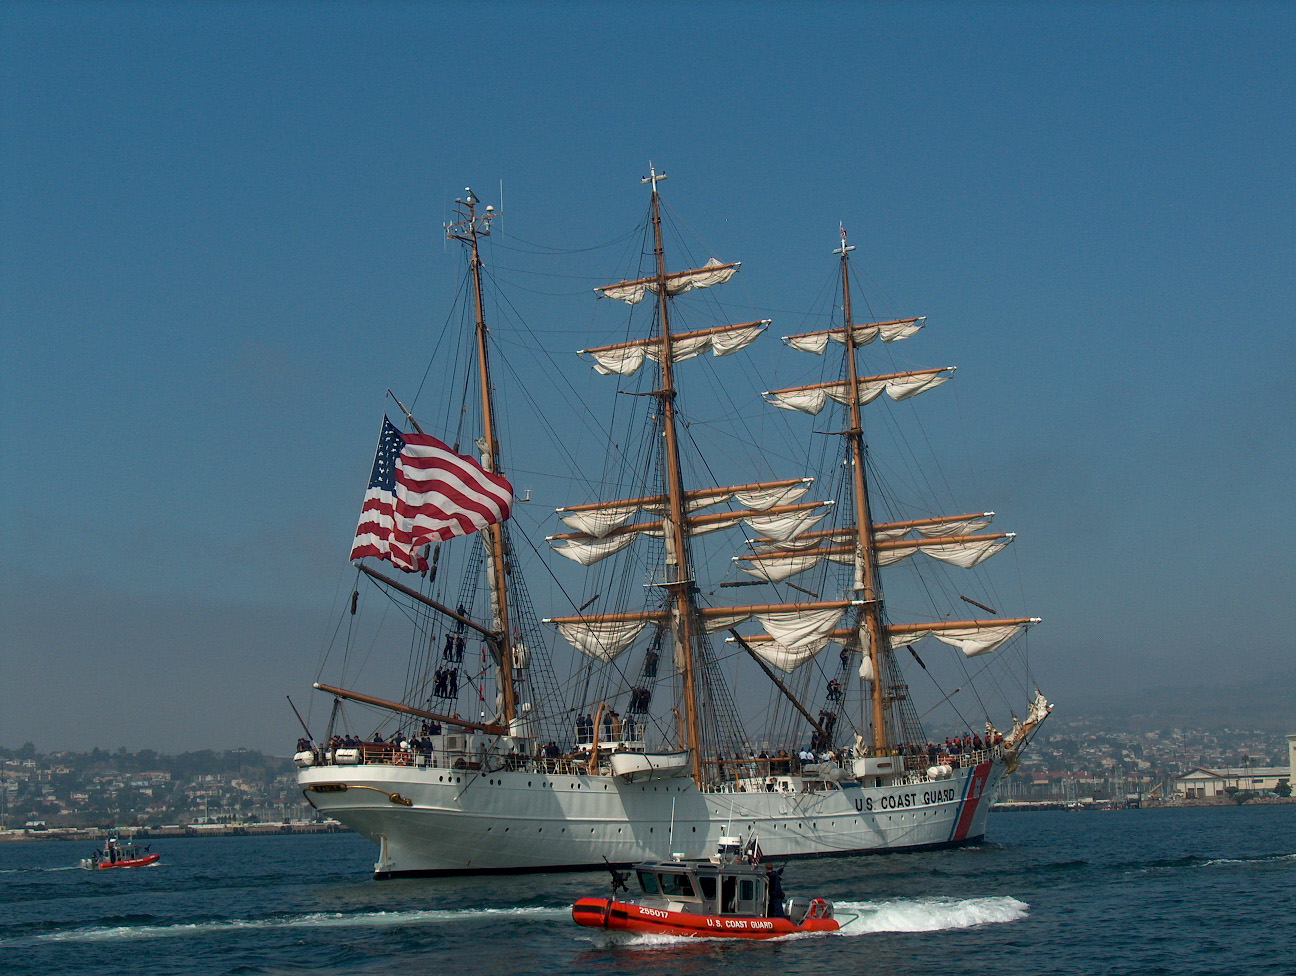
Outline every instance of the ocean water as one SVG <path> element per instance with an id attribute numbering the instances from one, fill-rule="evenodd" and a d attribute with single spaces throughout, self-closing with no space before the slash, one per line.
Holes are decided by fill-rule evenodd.
<path id="1" fill-rule="evenodd" d="M 573 924 L 568 909 L 577 896 L 607 891 L 606 873 L 376 881 L 369 878 L 376 847 L 355 834 L 156 840 L 162 863 L 144 869 L 90 872 L 75 866 L 91 845 L 68 842 L 0 843 L 0 971 L 7 976 L 309 974 L 369 976 L 443 974 L 600 976 L 640 971 L 666 974 L 785 976 L 832 974 L 1039 976 L 1043 974 L 1135 974 L 1145 976 L 1296 974 L 1296 804 L 1223 808 L 994 814 L 987 843 L 952 851 L 794 862 L 783 877 L 788 894 L 830 897 L 848 923 L 844 932 L 760 942 L 615 936 Z"/>

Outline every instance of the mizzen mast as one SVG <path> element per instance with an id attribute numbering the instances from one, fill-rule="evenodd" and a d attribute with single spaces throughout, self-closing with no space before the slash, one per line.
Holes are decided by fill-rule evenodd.
<path id="1" fill-rule="evenodd" d="M 863 596 L 862 615 L 866 624 L 867 647 L 862 649 L 867 656 L 872 674 L 870 685 L 871 723 L 871 743 L 874 754 L 883 754 L 887 745 L 885 718 L 887 699 L 883 678 L 883 660 L 887 647 L 878 582 L 878 564 L 868 496 L 858 371 L 855 352 L 857 347 L 852 318 L 848 253 L 855 248 L 848 244 L 844 225 L 841 229 L 841 245 L 833 252 L 840 254 L 843 298 L 844 332 L 843 336 L 849 394 L 849 429 L 843 433 L 847 437 L 852 469 L 856 533 L 856 574 L 855 587 Z"/>
<path id="2" fill-rule="evenodd" d="M 489 236 L 491 220 L 500 215 L 489 205 L 482 211 L 477 210 L 478 200 L 468 187 L 465 199 L 456 199 L 458 220 L 446 225 L 447 236 L 469 246 L 474 305 L 474 329 L 480 386 L 483 435 L 480 444 L 484 467 L 490 472 L 501 474 L 499 443 L 496 427 L 488 350 L 489 331 L 485 320 L 479 247 L 479 237 Z M 498 633 L 498 640 L 489 643 L 496 650 L 504 724 L 511 727 L 517 715 L 517 694 L 513 679 L 514 656 L 509 616 L 510 606 L 508 596 L 508 545 L 502 524 L 492 522 L 485 530 L 493 629 Z"/>

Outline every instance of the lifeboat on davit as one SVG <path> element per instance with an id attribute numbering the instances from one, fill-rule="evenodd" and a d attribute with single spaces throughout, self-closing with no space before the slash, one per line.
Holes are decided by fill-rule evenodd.
<path id="1" fill-rule="evenodd" d="M 612 871 L 612 897 L 582 897 L 573 905 L 572 915 L 577 924 L 641 934 L 652 933 L 680 936 L 763 939 L 801 932 L 830 932 L 841 928 L 828 899 L 785 898 L 781 885 L 782 870 L 761 864 L 755 839 L 743 847 L 737 837 L 721 837 L 717 854 L 707 859 L 675 858 L 669 861 L 652 861 L 635 864 L 633 873 L 641 890 L 632 895 L 627 885 L 628 873 Z"/>

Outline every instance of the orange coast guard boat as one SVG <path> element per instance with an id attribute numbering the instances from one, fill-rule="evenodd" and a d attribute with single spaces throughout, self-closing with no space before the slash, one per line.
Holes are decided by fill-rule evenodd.
<path id="1" fill-rule="evenodd" d="M 572 917 L 580 925 L 644 934 L 649 933 L 691 937 L 771 938 L 801 932 L 827 932 L 841 929 L 831 902 L 823 898 L 785 898 L 780 883 L 781 871 L 760 863 L 759 848 L 754 839 L 742 848 L 738 837 L 721 837 L 717 854 L 708 859 L 682 859 L 641 862 L 633 868 L 642 894 L 631 897 L 622 872 L 613 871 L 612 898 L 582 897 L 572 907 Z M 627 891 L 626 898 L 617 897 L 618 890 Z"/>
<path id="2" fill-rule="evenodd" d="M 81 867 L 89 869 L 129 868 L 150 865 L 160 860 L 161 853 L 150 853 L 148 846 L 140 848 L 133 844 L 122 844 L 117 838 L 108 838 L 103 849 L 94 851 L 90 858 L 81 860 Z"/>

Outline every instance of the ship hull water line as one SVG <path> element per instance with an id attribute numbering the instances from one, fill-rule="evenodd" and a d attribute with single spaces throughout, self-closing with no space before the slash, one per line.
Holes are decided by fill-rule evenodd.
<path id="1" fill-rule="evenodd" d="M 530 381 L 497 398 L 492 359 L 531 340 L 494 344 L 485 311 L 481 245 L 499 214 L 468 191 L 445 230 L 468 257 L 461 326 L 442 337 L 462 358 L 440 357 L 457 396 L 434 396 L 427 430 L 394 394 L 409 431 L 385 418 L 351 553 L 357 580 L 343 613 L 344 672 L 393 647 L 382 627 L 393 605 L 409 655 L 401 692 L 394 700 L 315 681 L 334 701 L 321 739 L 305 721 L 294 759 L 304 796 L 316 809 L 377 842 L 376 877 L 579 870 L 706 856 L 737 833 L 758 839 L 764 858 L 791 859 L 942 848 L 982 840 L 995 794 L 1052 708 L 1031 680 L 1024 634 L 1039 618 L 1000 615 L 992 583 L 971 572 L 1013 540 L 1011 532 L 982 533 L 996 513 L 968 510 L 948 497 L 907 497 L 944 484 L 915 459 L 899 493 L 885 483 L 891 467 L 873 463 L 864 413 L 941 387 L 954 366 L 866 373 L 878 350 L 924 329 L 922 317 L 860 322 L 853 315 L 846 229 L 840 227 L 838 302 L 814 320 L 829 327 L 782 337 L 792 356 L 819 356 L 815 382 L 760 392 L 743 369 L 696 369 L 707 358 L 738 364 L 773 320 L 740 321 L 708 291 L 729 281 L 742 263 L 711 258 L 700 267 L 669 271 L 658 172 L 650 167 L 650 201 L 634 273 L 595 290 L 626 322 L 614 334 L 639 337 L 579 350 L 621 403 L 610 415 L 580 414 L 610 427 L 602 477 L 550 479 L 539 470 L 572 452 L 557 428 L 554 443 L 514 469 L 542 479 L 538 492 L 590 491 L 596 497 L 552 510 L 567 530 L 545 537 L 554 553 L 583 566 L 577 583 L 554 577 L 559 613 L 541 619 L 533 607 L 522 568 L 527 549 L 510 522 L 518 495 L 506 475 L 513 459 L 500 440 L 500 405 L 536 408 Z M 744 417 L 749 400 L 782 419 L 762 435 L 745 418 L 718 449 L 696 434 L 712 414 Z M 570 645 L 567 676 L 558 670 L 547 623 Z M 407 575 L 394 579 L 363 561 L 384 560 Z M 356 618 L 359 609 L 374 586 L 378 613 Z M 928 737 L 923 718 L 939 708 L 933 723 L 952 735 Z M 965 620 L 964 603 L 992 615 Z"/>
<path id="2" fill-rule="evenodd" d="M 876 787 L 839 783 L 809 792 L 755 792 L 703 793 L 684 777 L 650 782 L 620 782 L 609 776 L 532 772 L 497 772 L 374 765 L 356 768 L 356 776 L 340 777 L 336 765 L 302 770 L 298 779 L 317 808 L 379 844 L 376 878 L 484 873 L 562 871 L 624 866 L 643 860 L 704 856 L 728 833 L 755 831 L 765 859 L 789 859 L 943 848 L 982 840 L 988 814 L 1005 769 L 1003 756 L 953 770 L 947 778 Z"/>

